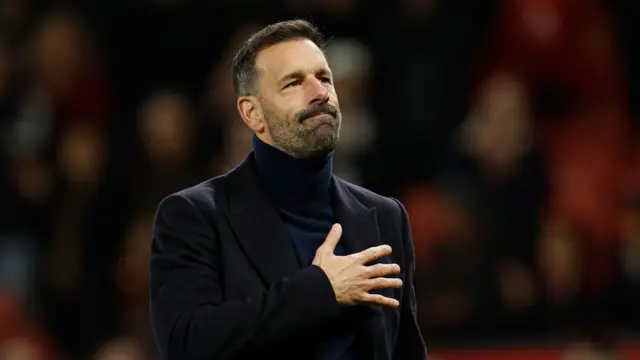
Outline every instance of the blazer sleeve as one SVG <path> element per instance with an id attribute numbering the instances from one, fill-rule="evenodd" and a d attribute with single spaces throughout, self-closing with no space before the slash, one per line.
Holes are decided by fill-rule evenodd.
<path id="1" fill-rule="evenodd" d="M 290 278 L 285 278 L 262 291 L 256 290 L 256 295 L 241 301 L 224 301 L 221 279 L 221 262 L 217 239 L 213 228 L 203 217 L 191 200 L 179 194 L 174 194 L 164 199 L 158 207 L 154 223 L 150 264 L 151 316 L 154 335 L 163 360 L 220 359 L 229 359 L 257 352 L 286 339 L 339 312 L 339 308 L 331 285 L 323 270 L 315 266 L 302 269 Z"/>
<path id="2" fill-rule="evenodd" d="M 400 208 L 402 219 L 402 226 L 403 242 L 405 254 L 405 262 L 404 267 L 407 269 L 404 281 L 404 292 L 401 304 L 401 313 L 398 337 L 394 350 L 392 360 L 426 360 L 428 356 L 426 346 L 422 335 L 418 325 L 417 316 L 416 296 L 413 282 L 415 273 L 415 252 L 408 215 L 405 208 L 398 200 L 394 199 Z"/>

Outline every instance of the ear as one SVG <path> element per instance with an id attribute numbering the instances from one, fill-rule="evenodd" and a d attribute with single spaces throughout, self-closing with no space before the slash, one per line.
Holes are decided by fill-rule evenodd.
<path id="1" fill-rule="evenodd" d="M 237 101 L 237 107 L 240 115 L 245 124 L 252 130 L 257 134 L 262 134 L 265 130 L 265 126 L 263 114 L 260 104 L 255 96 L 240 96 Z"/>

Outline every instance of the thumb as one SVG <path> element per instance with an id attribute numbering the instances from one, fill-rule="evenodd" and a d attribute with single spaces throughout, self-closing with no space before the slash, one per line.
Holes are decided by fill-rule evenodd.
<path id="1" fill-rule="evenodd" d="M 333 254 L 342 234 L 342 229 L 341 225 L 336 223 L 332 227 L 327 236 L 324 242 L 321 246 L 323 251 Z"/>

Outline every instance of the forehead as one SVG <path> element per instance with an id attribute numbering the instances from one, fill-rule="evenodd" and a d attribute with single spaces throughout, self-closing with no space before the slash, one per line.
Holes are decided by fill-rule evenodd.
<path id="1" fill-rule="evenodd" d="M 324 54 L 320 48 L 310 40 L 306 39 L 297 39 L 276 44 L 261 51 L 256 58 L 256 67 L 262 72 L 262 76 L 267 80 L 277 80 L 286 75 L 292 72 L 314 72 L 320 69 L 328 69 L 328 65 Z"/>

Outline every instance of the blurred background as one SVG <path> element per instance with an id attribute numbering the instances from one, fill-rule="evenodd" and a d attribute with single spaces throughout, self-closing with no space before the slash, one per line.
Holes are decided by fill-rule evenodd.
<path id="1" fill-rule="evenodd" d="M 0 358 L 4 360 L 84 359 L 157 360 L 149 325 L 147 278 L 151 221 L 160 198 L 231 169 L 251 150 L 251 135 L 237 116 L 230 67 L 232 53 L 249 34 L 269 22 L 301 16 L 316 22 L 330 39 L 326 53 L 333 70 L 345 121 L 340 146 L 335 155 L 335 172 L 346 179 L 402 201 L 410 213 L 416 249 L 419 320 L 433 359 L 640 359 L 634 338 L 640 340 L 640 138 L 637 132 L 640 77 L 639 42 L 632 37 L 640 24 L 640 2 L 634 0 L 220 0 L 72 1 L 0 0 Z"/>

